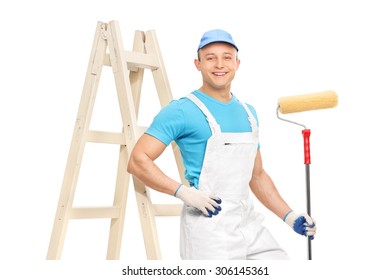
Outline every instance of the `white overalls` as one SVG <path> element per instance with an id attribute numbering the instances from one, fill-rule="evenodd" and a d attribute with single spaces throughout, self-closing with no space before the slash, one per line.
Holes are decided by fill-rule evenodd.
<path id="1" fill-rule="evenodd" d="M 212 134 L 208 140 L 203 164 L 199 180 L 199 190 L 211 192 L 221 198 L 221 210 L 218 215 L 209 218 L 201 214 L 200 210 L 184 205 L 181 217 L 180 249 L 182 259 L 220 260 L 225 259 L 288 259 L 287 255 L 280 247 L 266 228 L 262 225 L 263 215 L 254 211 L 253 202 L 249 195 L 249 182 L 251 178 L 258 145 L 258 130 L 254 116 L 246 105 L 241 103 L 247 112 L 252 132 L 238 133 L 229 133 L 221 132 L 220 127 L 205 105 L 195 96 L 191 94 L 186 96 L 197 105 L 207 118 Z"/>

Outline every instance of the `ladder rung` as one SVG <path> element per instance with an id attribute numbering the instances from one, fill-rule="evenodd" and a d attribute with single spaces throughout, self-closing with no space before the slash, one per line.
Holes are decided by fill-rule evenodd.
<path id="1" fill-rule="evenodd" d="M 159 68 L 154 58 L 154 57 L 149 54 L 140 53 L 136 52 L 129 51 L 125 51 L 124 53 L 126 62 L 127 62 L 127 67 L 133 71 L 136 71 L 137 68 L 144 68 L 148 69 L 155 70 Z M 112 66 L 111 65 L 109 54 L 106 54 L 105 58 L 104 59 L 104 65 L 108 66 Z"/>
<path id="2" fill-rule="evenodd" d="M 88 135 L 87 140 L 89 142 L 101 143 L 112 144 L 116 144 L 125 145 L 126 143 L 124 134 L 122 133 L 105 132 L 99 131 L 88 131 Z"/>
<path id="3" fill-rule="evenodd" d="M 70 214 L 70 218 L 73 219 L 84 219 L 105 218 L 119 218 L 120 210 L 120 208 L 111 206 L 112 207 L 86 207 L 72 208 Z"/>
<path id="4" fill-rule="evenodd" d="M 179 216 L 181 212 L 182 208 L 182 204 L 153 204 L 153 206 L 154 212 L 156 216 Z"/>

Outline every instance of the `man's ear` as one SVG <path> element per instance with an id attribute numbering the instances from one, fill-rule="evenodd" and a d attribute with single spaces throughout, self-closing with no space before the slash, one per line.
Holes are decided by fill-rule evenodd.
<path id="1" fill-rule="evenodd" d="M 240 61 L 241 63 L 240 59 L 237 58 L 236 63 L 236 69 L 237 71 L 240 65 Z"/>
<path id="2" fill-rule="evenodd" d="M 194 64 L 198 71 L 200 71 L 200 61 L 198 59 L 194 59 Z"/>

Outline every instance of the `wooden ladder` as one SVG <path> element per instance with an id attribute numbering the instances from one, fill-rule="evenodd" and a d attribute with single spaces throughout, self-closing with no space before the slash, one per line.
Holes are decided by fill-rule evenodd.
<path id="1" fill-rule="evenodd" d="M 109 218 L 111 222 L 106 259 L 119 259 L 122 239 L 128 190 L 131 175 L 127 171 L 127 165 L 130 154 L 138 138 L 146 130 L 137 124 L 143 78 L 145 68 L 151 70 L 161 106 L 167 105 L 172 99 L 172 95 L 155 32 L 153 30 L 145 32 L 141 31 L 135 31 L 133 46 L 133 52 L 124 50 L 118 22 L 112 21 L 108 23 L 98 22 L 95 35 L 75 125 L 63 181 L 47 255 L 47 259 L 60 259 L 64 243 L 69 219 L 80 219 Z M 113 205 L 108 207 L 73 207 L 73 203 L 84 149 L 87 142 L 117 144 L 119 145 L 119 159 Z M 92 113 L 103 66 L 111 66 L 114 77 L 123 127 L 121 133 L 94 131 L 89 129 Z M 151 202 L 149 189 L 133 175 L 134 188 L 143 235 L 147 259 L 161 259 L 160 247 L 158 239 L 155 220 L 155 216 L 178 216 L 181 210 L 182 204 L 155 204 Z M 182 183 L 185 183 L 184 168 L 179 150 L 176 144 L 172 142 L 172 148 Z"/>

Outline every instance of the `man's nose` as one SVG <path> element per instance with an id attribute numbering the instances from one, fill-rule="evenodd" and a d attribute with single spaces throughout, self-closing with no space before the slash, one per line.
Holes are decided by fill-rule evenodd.
<path id="1" fill-rule="evenodd" d="M 222 68 L 224 65 L 223 59 L 221 58 L 217 58 L 216 61 L 216 67 L 218 68 Z"/>

